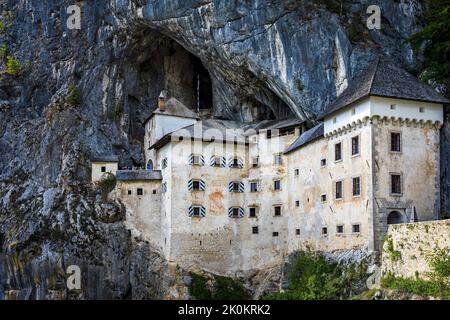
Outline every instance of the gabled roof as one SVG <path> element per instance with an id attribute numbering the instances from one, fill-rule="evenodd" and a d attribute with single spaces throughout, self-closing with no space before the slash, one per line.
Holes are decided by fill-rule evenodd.
<path id="1" fill-rule="evenodd" d="M 184 127 L 166 135 L 163 137 L 150 147 L 150 149 L 159 149 L 169 142 L 170 142 L 173 137 L 176 142 L 178 138 L 192 138 L 196 140 L 204 140 L 209 141 L 213 140 L 231 142 L 246 143 L 247 139 L 243 135 L 243 126 L 241 122 L 217 119 L 204 119 L 206 120 L 199 121 L 195 124 Z"/>
<path id="2" fill-rule="evenodd" d="M 114 163 L 119 161 L 119 160 L 118 156 L 114 155 L 100 155 L 102 156 L 98 156 L 91 158 L 91 162 L 97 162 Z"/>
<path id="3" fill-rule="evenodd" d="M 162 180 L 162 178 L 161 171 L 145 170 L 121 170 L 116 172 L 116 179 L 119 181 L 132 181 L 137 180 L 135 181 L 156 180 Z"/>
<path id="4" fill-rule="evenodd" d="M 305 132 L 292 143 L 284 152 L 286 154 L 291 152 L 311 142 L 324 136 L 324 122 L 320 123 L 320 124 Z"/>
<path id="5" fill-rule="evenodd" d="M 359 74 L 354 78 L 349 86 L 334 102 L 330 104 L 326 110 L 318 119 L 321 120 L 325 117 L 353 103 L 363 99 L 369 96 L 377 96 L 420 101 L 438 103 L 450 103 L 450 101 L 440 95 L 430 86 L 422 82 L 403 69 L 398 66 L 391 60 L 385 57 L 378 57 L 367 65 L 367 67 Z"/>
<path id="6" fill-rule="evenodd" d="M 148 121 L 153 115 L 157 114 L 175 116 L 179 117 L 188 118 L 198 119 L 198 115 L 193 111 L 187 107 L 177 99 L 173 97 L 171 97 L 165 102 L 165 106 L 164 111 L 162 111 L 157 107 L 145 121 L 144 123 L 148 122 Z"/>

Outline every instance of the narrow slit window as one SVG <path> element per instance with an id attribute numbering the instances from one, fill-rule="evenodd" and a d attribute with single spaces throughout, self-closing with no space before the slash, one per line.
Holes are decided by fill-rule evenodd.
<path id="1" fill-rule="evenodd" d="M 351 154 L 352 156 L 359 155 L 360 151 L 360 145 L 359 136 L 354 136 L 356 137 L 353 137 L 351 141 L 352 141 L 352 152 Z"/>
<path id="2" fill-rule="evenodd" d="M 338 200 L 343 198 L 343 185 L 342 181 L 339 181 L 335 182 L 335 199 L 337 199 Z"/>
<path id="3" fill-rule="evenodd" d="M 354 177 L 352 180 L 352 190 L 353 196 L 360 196 L 361 194 L 361 178 L 359 177 Z"/>
<path id="4" fill-rule="evenodd" d="M 339 161 L 342 160 L 342 143 L 339 143 L 335 144 L 335 161 Z"/>

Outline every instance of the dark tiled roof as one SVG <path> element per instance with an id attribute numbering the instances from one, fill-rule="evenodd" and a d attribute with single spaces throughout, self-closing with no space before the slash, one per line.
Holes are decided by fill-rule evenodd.
<path id="1" fill-rule="evenodd" d="M 391 60 L 385 57 L 379 57 L 374 60 L 359 74 L 353 79 L 349 87 L 332 103 L 328 107 L 324 113 L 319 118 L 320 120 L 329 115 L 351 104 L 369 96 L 369 95 L 429 102 L 440 103 L 450 103 L 450 101 L 440 95 L 430 86 L 422 82 L 397 65 Z"/>
<path id="2" fill-rule="evenodd" d="M 147 123 L 150 118 L 155 114 L 168 115 L 181 117 L 188 118 L 198 119 L 198 115 L 192 110 L 187 107 L 182 103 L 174 97 L 170 97 L 165 103 L 165 107 L 164 111 L 162 111 L 157 107 L 143 123 Z"/>
<path id="3" fill-rule="evenodd" d="M 103 156 L 99 156 L 91 158 L 91 162 L 118 162 L 119 160 L 118 156 L 114 155 L 101 155 Z"/>
<path id="4" fill-rule="evenodd" d="M 285 154 L 293 151 L 311 142 L 324 136 L 324 124 L 322 121 L 322 123 L 305 132 L 292 143 L 284 152 Z"/>
<path id="5" fill-rule="evenodd" d="M 141 170 L 121 170 L 116 172 L 116 179 L 119 181 L 130 181 L 137 180 L 135 181 L 150 180 L 162 180 L 162 178 L 161 171 Z"/>
<path id="6" fill-rule="evenodd" d="M 272 120 L 266 120 L 250 124 L 245 125 L 245 131 L 254 130 L 258 132 L 262 130 L 266 130 L 281 129 L 290 128 L 298 126 L 304 123 L 306 121 L 301 119 L 295 118 L 286 118 L 288 119 Z"/>

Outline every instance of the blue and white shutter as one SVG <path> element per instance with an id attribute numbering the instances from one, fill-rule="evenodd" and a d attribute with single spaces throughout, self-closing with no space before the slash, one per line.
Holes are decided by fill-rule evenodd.
<path id="1" fill-rule="evenodd" d="M 190 154 L 188 160 L 189 165 L 193 165 L 194 161 L 194 154 Z"/>
<path id="2" fill-rule="evenodd" d="M 245 212 L 244 208 L 240 207 L 238 208 L 239 210 L 239 218 L 241 218 L 245 216 Z M 231 218 L 235 217 L 233 215 L 233 210 L 237 208 L 230 207 L 232 208 L 229 208 L 228 212 L 228 216 Z"/>
<path id="3" fill-rule="evenodd" d="M 167 182 L 163 182 L 165 183 L 162 183 L 162 193 L 166 193 L 167 191 Z"/>
<path id="4" fill-rule="evenodd" d="M 239 185 L 239 192 L 242 193 L 245 191 L 245 186 L 243 182 L 240 182 Z"/>
<path id="5" fill-rule="evenodd" d="M 205 165 L 205 159 L 203 155 L 200 155 L 200 165 L 203 166 Z"/>
<path id="6" fill-rule="evenodd" d="M 165 158 L 161 161 L 161 165 L 162 169 L 165 169 L 167 166 L 168 160 L 169 159 Z"/>
<path id="7" fill-rule="evenodd" d="M 221 157 L 221 167 L 224 167 L 222 168 L 226 167 L 226 158 L 225 157 Z"/>
<path id="8" fill-rule="evenodd" d="M 190 206 L 188 210 L 188 213 L 189 217 L 193 217 L 194 215 L 194 207 L 198 207 L 196 206 Z M 200 209 L 200 217 L 205 217 L 206 215 L 206 208 L 203 206 L 201 206 Z"/>
<path id="9" fill-rule="evenodd" d="M 242 159 L 241 158 L 237 158 L 238 162 L 238 168 L 242 169 L 244 167 L 244 163 Z M 231 157 L 229 160 L 228 166 L 231 167 L 235 167 L 233 166 L 234 162 L 234 159 L 236 159 L 235 157 Z"/>
<path id="10" fill-rule="evenodd" d="M 228 188 L 229 192 L 233 192 L 233 188 L 234 182 L 229 182 Z"/>
<path id="11" fill-rule="evenodd" d="M 215 166 L 215 158 L 217 157 L 213 156 L 210 158 L 210 166 Z"/>
<path id="12" fill-rule="evenodd" d="M 243 182 L 239 182 L 239 188 L 238 192 L 241 193 L 243 193 L 245 190 L 245 186 Z M 237 182 L 233 182 L 233 181 L 229 183 L 228 188 L 229 192 L 237 192 L 233 190 L 235 189 L 233 188 L 235 183 L 238 183 Z"/>
<path id="13" fill-rule="evenodd" d="M 199 181 L 199 187 L 201 191 L 205 191 L 206 187 L 206 185 L 204 181 L 202 180 L 196 180 L 194 181 Z M 193 190 L 193 185 L 194 179 L 193 181 L 192 179 L 188 181 L 188 190 L 191 191 Z"/>

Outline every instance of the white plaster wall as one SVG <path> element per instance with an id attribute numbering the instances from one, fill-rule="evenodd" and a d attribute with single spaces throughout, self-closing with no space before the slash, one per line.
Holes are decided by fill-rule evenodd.
<path id="1" fill-rule="evenodd" d="M 146 133 L 147 133 L 149 137 L 148 144 L 151 145 L 157 142 L 161 138 L 165 135 L 187 126 L 192 125 L 198 121 L 195 119 L 168 115 L 154 114 L 153 116 L 147 123 Z"/>
<path id="2" fill-rule="evenodd" d="M 314 250 L 324 250 L 328 251 L 363 247 L 370 247 L 372 230 L 372 192 L 371 177 L 372 173 L 371 162 L 371 126 L 362 126 L 342 135 L 329 139 L 321 138 L 289 154 L 289 203 L 291 207 L 292 217 L 289 224 L 300 228 L 300 237 L 290 236 L 289 251 L 308 248 Z M 352 197 L 352 180 L 354 176 L 361 176 L 361 197 Z M 351 157 L 351 137 L 360 135 L 360 155 Z M 334 200 L 334 181 L 343 180 L 343 200 Z M 343 142 L 343 160 L 339 162 L 334 162 L 334 145 L 338 142 Z M 360 224 L 360 234 L 352 234 L 352 224 Z M 344 235 L 339 235 L 336 231 L 337 225 L 344 225 Z M 322 227 L 328 227 L 328 235 L 323 237 L 321 233 Z M 327 165 L 322 167 L 320 161 L 323 157 L 327 159 Z M 321 197 L 322 193 L 327 195 L 327 201 L 322 204 Z M 296 176 L 292 170 L 299 167 L 300 175 Z M 295 200 L 300 200 L 300 207 L 295 206 Z"/>
<path id="3" fill-rule="evenodd" d="M 406 119 L 415 119 L 418 121 L 443 122 L 443 108 L 442 104 L 431 103 L 409 100 L 388 98 L 382 97 L 372 96 L 361 101 L 348 106 L 329 116 L 324 119 L 324 130 L 325 134 L 331 133 L 335 130 L 342 128 L 349 124 L 362 120 L 366 117 L 378 116 L 381 117 L 392 117 Z M 395 109 L 391 110 L 391 105 L 395 105 Z M 420 108 L 424 108 L 424 112 L 420 113 Z"/>
<path id="4" fill-rule="evenodd" d="M 162 213 L 161 208 L 161 182 L 157 180 L 150 181 L 119 181 L 117 184 L 117 191 L 116 195 L 125 206 L 126 208 L 126 224 L 128 229 L 131 230 L 133 236 L 140 238 L 151 243 L 155 247 L 160 249 L 162 245 L 161 240 L 161 218 Z M 142 187 L 143 191 L 143 196 L 137 196 L 137 189 Z M 132 193 L 132 195 L 127 194 L 130 189 Z"/>
<path id="5" fill-rule="evenodd" d="M 92 167 L 91 178 L 92 182 L 96 182 L 101 180 L 101 179 L 104 174 L 105 173 L 101 172 L 101 167 L 105 166 L 106 168 L 106 173 L 111 173 L 115 175 L 118 169 L 118 163 L 104 162 L 94 162 L 92 163 Z"/>

